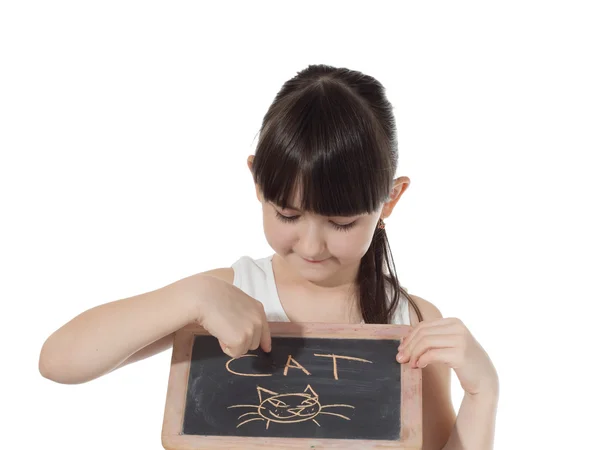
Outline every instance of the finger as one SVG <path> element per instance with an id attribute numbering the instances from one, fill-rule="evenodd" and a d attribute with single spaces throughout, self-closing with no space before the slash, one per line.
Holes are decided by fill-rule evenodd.
<path id="1" fill-rule="evenodd" d="M 269 325 L 267 321 L 265 315 L 265 320 L 263 321 L 261 334 L 260 345 L 263 350 L 264 351 L 268 353 L 272 351 L 272 346 L 271 335 Z"/>
<path id="2" fill-rule="evenodd" d="M 259 323 L 254 326 L 254 328 L 250 348 L 252 350 L 254 350 L 258 348 L 260 344 L 262 332 L 262 327 L 260 323 Z"/>
<path id="3" fill-rule="evenodd" d="M 406 331 L 404 335 L 399 338 L 400 342 L 400 344 L 398 348 L 405 342 L 412 332 L 414 328 L 409 326 L 407 331 Z"/>
<path id="4" fill-rule="evenodd" d="M 405 336 L 398 348 L 399 350 L 406 347 L 414 337 L 416 333 L 425 328 L 427 328 L 428 323 L 430 322 L 421 322 L 414 327 L 412 327 L 408 334 Z"/>
<path id="5" fill-rule="evenodd" d="M 437 333 L 432 334 L 417 336 L 409 343 L 407 347 L 399 349 L 397 357 L 398 362 L 406 362 L 410 361 L 413 362 L 416 354 L 417 357 L 428 348 L 435 347 L 446 347 L 448 342 L 456 344 L 454 340 L 448 341 L 448 336 L 452 336 L 445 333 Z M 441 342 L 444 345 L 435 345 Z"/>
<path id="6" fill-rule="evenodd" d="M 459 336 L 455 335 L 430 335 L 422 338 L 415 342 L 410 351 L 409 360 L 412 367 L 416 367 L 416 361 L 428 350 L 436 348 L 457 348 L 459 341 Z M 405 354 L 404 361 L 408 361 Z"/>
<path id="7" fill-rule="evenodd" d="M 413 326 L 411 326 L 411 329 L 409 335 L 420 329 L 433 327 L 446 324 L 448 319 L 444 318 L 438 318 L 440 319 L 425 320 L 420 322 Z"/>
<path id="8" fill-rule="evenodd" d="M 223 343 L 219 340 L 219 343 L 223 352 L 229 356 L 233 358 L 235 358 L 235 356 L 233 356 L 228 346 Z"/>
<path id="9" fill-rule="evenodd" d="M 455 348 L 437 348 L 435 349 L 431 349 L 425 352 L 416 362 L 416 366 L 419 368 L 424 368 L 428 365 L 434 363 L 443 363 L 447 365 L 452 368 L 458 367 L 459 350 Z"/>
<path id="10" fill-rule="evenodd" d="M 232 357 L 238 358 L 243 355 L 246 354 L 251 344 L 251 340 L 252 334 L 250 333 L 240 332 L 235 340 L 226 344 L 229 350 Z"/>
<path id="11" fill-rule="evenodd" d="M 433 321 L 438 322 L 429 326 L 418 326 L 413 329 L 410 333 L 402 342 L 398 348 L 398 350 L 404 350 L 412 344 L 410 343 L 426 335 L 435 334 L 449 334 L 457 331 L 453 325 L 449 322 L 445 322 Z"/>

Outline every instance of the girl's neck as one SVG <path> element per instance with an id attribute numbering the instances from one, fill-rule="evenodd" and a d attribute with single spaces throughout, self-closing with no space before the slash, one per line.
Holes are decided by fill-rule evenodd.
<path id="1" fill-rule="evenodd" d="M 341 273 L 336 275 L 336 280 L 325 280 L 319 283 L 315 283 L 300 276 L 283 258 L 276 254 L 272 258 L 273 271 L 280 301 L 284 310 L 291 321 L 314 322 L 360 323 L 362 319 L 358 300 L 359 296 L 358 287 L 355 281 L 356 275 L 347 275 L 343 277 Z"/>

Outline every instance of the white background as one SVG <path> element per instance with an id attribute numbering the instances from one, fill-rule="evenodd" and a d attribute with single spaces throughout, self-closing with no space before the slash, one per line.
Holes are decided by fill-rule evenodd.
<path id="1" fill-rule="evenodd" d="M 599 265 L 598 174 L 600 107 L 600 16 L 595 2 L 334 2 L 129 2 L 124 0 L 96 2 L 3 2 L 0 11 L 0 138 L 2 365 L 1 377 L 2 449 L 17 441 L 17 448 L 106 449 L 159 449 L 171 350 L 82 385 L 61 385 L 43 378 L 38 371 L 38 354 L 46 337 L 73 317 L 92 306 L 156 289 L 199 271 L 228 266 L 244 254 L 258 258 L 272 253 L 263 235 L 260 205 L 256 200 L 245 158 L 254 152 L 262 117 L 282 84 L 310 64 L 323 63 L 362 71 L 382 81 L 395 112 L 399 139 L 399 176 L 408 176 L 412 182 L 386 225 L 401 282 L 410 292 L 434 303 L 446 317 L 460 317 L 489 354 L 498 370 L 501 386 L 496 432 L 496 449 L 590 448 L 598 425 L 597 318 Z M 463 391 L 453 373 L 452 398 L 458 411 Z"/>

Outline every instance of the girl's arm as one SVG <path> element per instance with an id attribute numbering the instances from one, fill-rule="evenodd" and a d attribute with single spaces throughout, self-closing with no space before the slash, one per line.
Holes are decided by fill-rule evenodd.
<path id="1" fill-rule="evenodd" d="M 464 450 L 468 449 L 489 450 L 493 449 L 496 415 L 498 400 L 498 386 L 487 391 L 483 391 L 475 395 L 470 394 L 465 392 L 454 427 L 448 441 L 442 450 Z"/>
<path id="2" fill-rule="evenodd" d="M 412 329 L 399 347 L 398 361 L 409 365 L 414 368 L 418 367 L 422 368 L 423 392 L 423 450 L 489 450 L 493 449 L 496 414 L 499 392 L 498 375 L 489 357 L 462 322 L 455 318 L 443 318 L 441 313 L 434 305 L 419 297 L 411 295 L 422 312 L 424 321 L 419 323 L 416 312 L 410 311 Z M 454 369 L 465 392 L 457 417 L 452 406 L 450 394 L 450 368 Z"/>
<path id="3" fill-rule="evenodd" d="M 44 377 L 60 383 L 73 384 L 86 382 L 99 377 L 127 363 L 141 359 L 169 347 L 172 342 L 172 334 L 186 325 L 195 322 L 199 323 L 220 340 L 229 353 L 244 354 L 248 349 L 271 343 L 263 305 L 210 271 L 185 278 L 156 290 L 128 298 L 107 303 L 85 311 L 60 328 L 47 339 L 41 350 L 38 369 Z"/>
<path id="4" fill-rule="evenodd" d="M 206 290 L 206 277 L 194 275 L 153 291 L 132 297 L 100 305 L 83 312 L 54 332 L 46 341 L 41 350 L 39 362 L 39 370 L 44 377 L 60 383 L 73 384 L 86 382 L 101 376 L 117 368 L 131 356 L 148 345 L 161 339 L 188 324 L 194 321 L 196 304 L 194 293 L 199 289 Z"/>

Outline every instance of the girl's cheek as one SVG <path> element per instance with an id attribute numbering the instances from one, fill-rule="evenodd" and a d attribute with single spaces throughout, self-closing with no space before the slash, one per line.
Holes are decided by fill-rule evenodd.
<path id="1" fill-rule="evenodd" d="M 290 226 L 278 223 L 277 219 L 273 217 L 267 217 L 265 213 L 263 220 L 263 225 L 265 237 L 269 245 L 279 253 L 284 254 L 288 253 L 293 246 L 294 236 Z"/>
<path id="2" fill-rule="evenodd" d="M 265 230 L 265 236 L 267 241 L 271 247 L 281 254 L 286 254 L 289 250 L 291 246 L 290 245 L 289 239 L 287 239 L 285 234 L 281 234 L 274 231 L 269 231 Z"/>
<path id="3" fill-rule="evenodd" d="M 362 258 L 369 248 L 371 244 L 372 236 L 371 236 L 364 232 L 358 232 L 354 233 L 351 231 L 347 233 L 339 232 L 343 236 L 336 236 L 330 247 L 332 253 L 341 260 L 353 261 Z"/>

